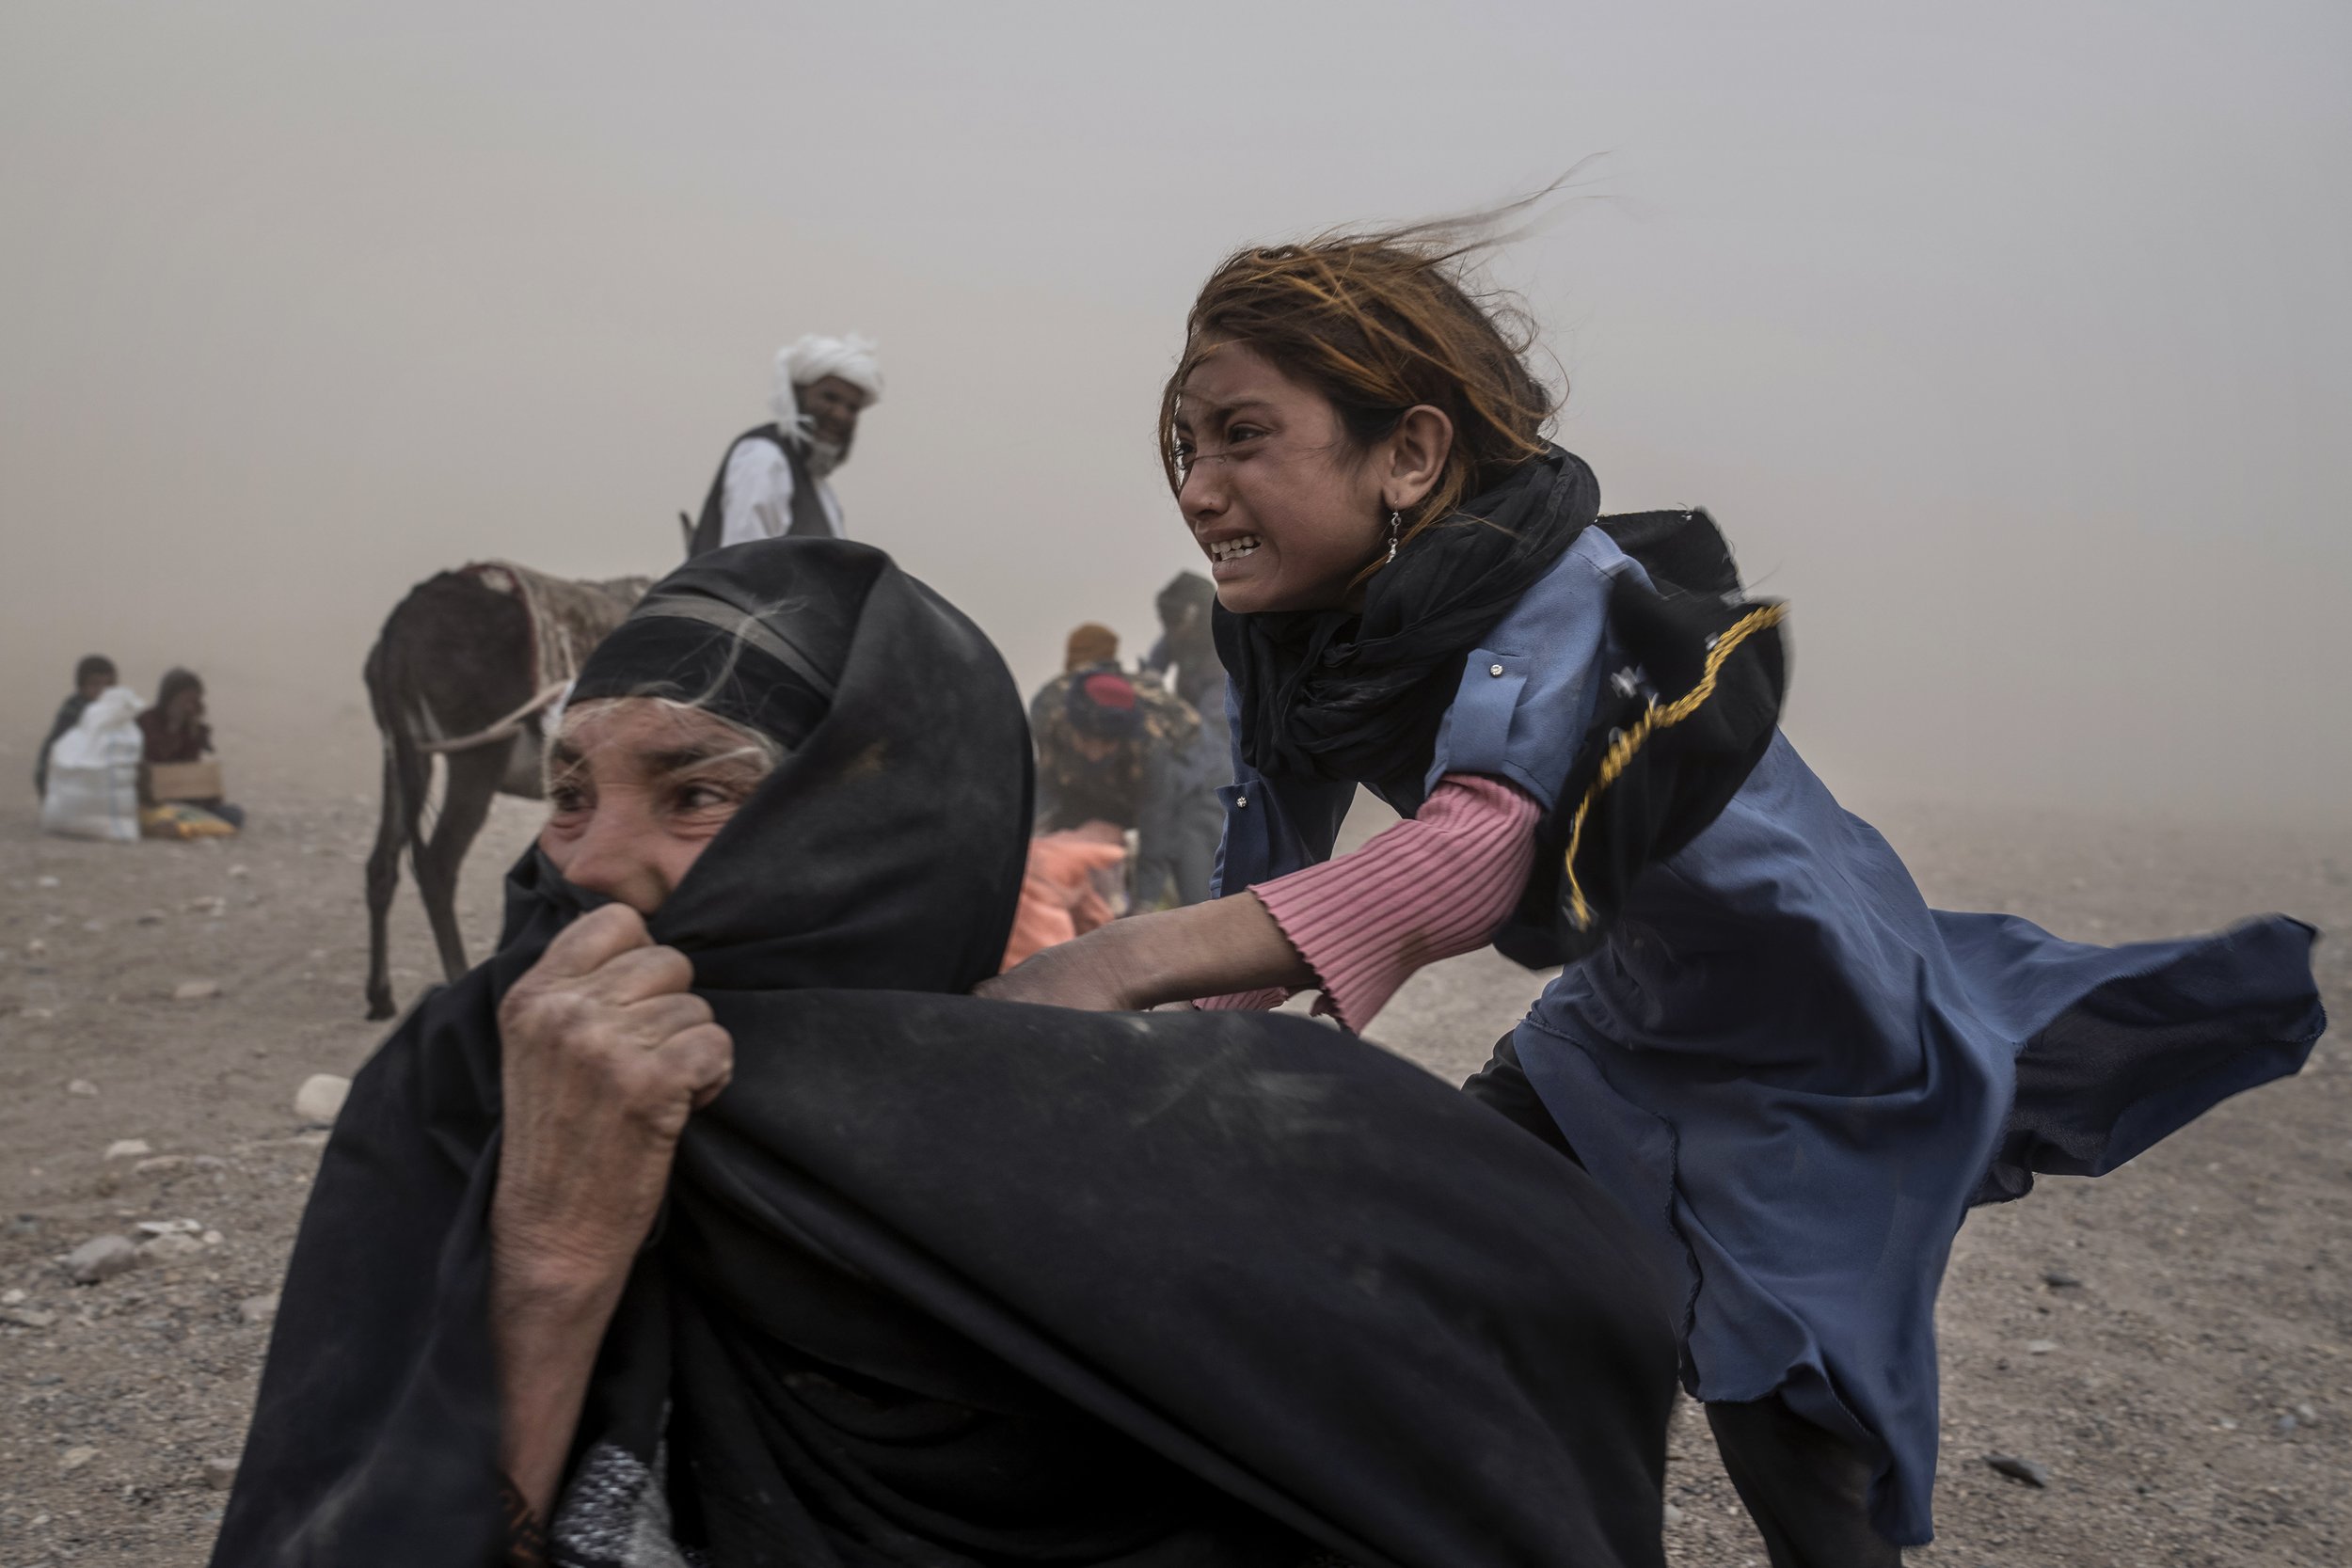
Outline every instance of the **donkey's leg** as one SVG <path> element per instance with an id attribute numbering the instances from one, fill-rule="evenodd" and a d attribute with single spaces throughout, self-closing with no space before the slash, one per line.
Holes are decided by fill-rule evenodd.
<path id="1" fill-rule="evenodd" d="M 507 752 L 504 747 L 484 747 L 448 754 L 440 815 L 429 842 L 418 849 L 417 877 L 448 980 L 455 982 L 469 968 L 455 910 L 458 877 L 466 853 L 484 824 L 506 767 Z"/>
<path id="2" fill-rule="evenodd" d="M 404 717 L 419 707 L 400 673 L 399 641 L 380 640 L 369 654 L 363 675 L 385 753 L 378 836 L 366 869 L 366 897 L 369 910 L 370 970 L 367 989 L 368 1017 L 375 1021 L 391 1017 L 395 1008 L 388 969 L 388 924 L 389 906 L 397 892 L 401 850 L 418 844 L 418 828 L 430 781 L 430 760 L 419 749 Z"/>
<path id="3" fill-rule="evenodd" d="M 383 794 L 378 833 L 366 867 L 366 898 L 369 921 L 369 968 L 366 994 L 369 1020 L 392 1018 L 395 1008 L 389 975 L 388 933 L 389 910 L 397 891 L 401 849 L 414 832 L 414 819 L 421 807 L 421 789 L 412 794 L 405 788 L 400 760 L 388 737 L 384 750 Z"/>

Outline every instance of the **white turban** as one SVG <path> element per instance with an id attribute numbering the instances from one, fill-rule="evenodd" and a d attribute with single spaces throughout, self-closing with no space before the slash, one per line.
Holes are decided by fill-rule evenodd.
<path id="1" fill-rule="evenodd" d="M 881 400 L 884 384 L 876 343 L 862 335 L 853 333 L 840 338 L 807 335 L 777 351 L 771 404 L 779 423 L 787 431 L 800 429 L 801 412 L 795 389 L 829 376 L 836 376 L 865 392 L 869 405 Z"/>

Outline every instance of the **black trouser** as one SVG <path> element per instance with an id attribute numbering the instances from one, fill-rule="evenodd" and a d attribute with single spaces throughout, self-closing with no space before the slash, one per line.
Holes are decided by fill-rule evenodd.
<path id="1" fill-rule="evenodd" d="M 1727 1474 L 1763 1536 L 1773 1568 L 1892 1568 L 1900 1561 L 1900 1550 L 1878 1533 L 1868 1521 L 1867 1494 L 1873 1467 L 1864 1456 L 1838 1438 L 1797 1415 L 1776 1397 L 1750 1402 L 1708 1402 L 1705 1409 Z"/>
<path id="2" fill-rule="evenodd" d="M 1790 1411 L 1777 1397 L 1748 1402 L 1706 1404 L 1708 1419 L 1727 1473 L 1762 1535 L 1773 1568 L 1893 1568 L 1901 1553 L 1871 1527 L 1867 1510 L 1871 1464 L 1845 1442 Z M 1463 1085 L 1465 1092 L 1576 1161 L 1574 1148 L 1540 1100 L 1507 1035 L 1497 1043 L 1491 1061 Z"/>

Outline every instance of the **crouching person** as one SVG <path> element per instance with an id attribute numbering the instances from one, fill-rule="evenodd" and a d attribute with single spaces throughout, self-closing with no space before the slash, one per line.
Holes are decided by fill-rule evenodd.
<path id="1" fill-rule="evenodd" d="M 997 968 L 1023 875 L 1030 800 L 1025 724 L 1004 667 L 969 622 L 872 549 L 837 541 L 749 543 L 700 558 L 660 585 L 588 662 L 548 755 L 548 821 L 513 877 L 501 951 L 418 1008 L 360 1072 L 325 1156 L 296 1245 L 246 1451 L 215 1564 L 953 1565 L 1660 1564 L 1663 1444 L 1676 1359 L 1671 1314 L 1635 1230 L 1571 1161 L 1400 1059 L 1302 1019 L 1229 1014 L 1109 1015 L 987 1002 L 961 994 Z"/>
<path id="2" fill-rule="evenodd" d="M 225 800 L 205 706 L 205 688 L 194 671 L 174 667 L 163 676 L 155 705 L 141 714 L 138 721 L 144 739 L 141 800 L 151 835 L 167 837 L 211 836 L 242 830 L 247 816 L 243 808 Z"/>

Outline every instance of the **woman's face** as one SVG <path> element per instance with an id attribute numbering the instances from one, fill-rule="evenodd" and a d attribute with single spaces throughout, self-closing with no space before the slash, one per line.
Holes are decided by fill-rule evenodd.
<path id="1" fill-rule="evenodd" d="M 1345 601 L 1350 582 L 1385 547 L 1388 503 L 1383 494 L 1384 466 L 1350 445 L 1335 406 L 1323 394 L 1286 376 L 1255 350 L 1236 342 L 1211 347 L 1180 388 L 1174 424 L 1183 479 L 1178 499 L 1184 520 L 1210 562 L 1220 603 L 1235 613 L 1334 608 Z"/>
<path id="2" fill-rule="evenodd" d="M 758 787 L 771 767 L 766 754 L 743 731 L 705 712 L 643 697 L 586 701 L 568 710 L 547 757 L 547 794 L 551 812 L 538 841 L 548 860 L 569 882 L 651 916 L 674 891 L 709 841 Z"/>
<path id="3" fill-rule="evenodd" d="M 201 721 L 204 710 L 204 694 L 200 686 L 186 686 L 175 692 L 166 710 L 167 721 L 175 728 L 186 728 Z"/>

